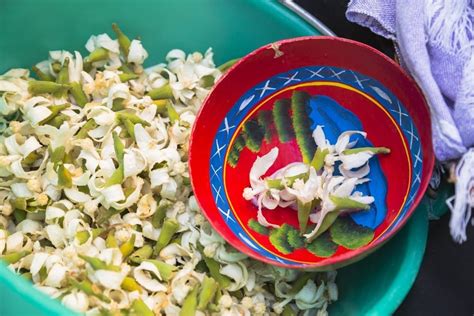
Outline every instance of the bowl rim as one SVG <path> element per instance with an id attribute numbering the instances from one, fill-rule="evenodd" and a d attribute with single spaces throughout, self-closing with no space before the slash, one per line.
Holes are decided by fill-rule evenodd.
<path id="1" fill-rule="evenodd" d="M 196 116 L 195 123 L 192 128 L 189 144 L 189 169 L 191 185 L 197 202 L 202 212 L 213 228 L 230 244 L 236 249 L 252 258 L 278 267 L 296 269 L 317 269 L 319 270 L 339 268 L 357 261 L 378 249 L 404 227 L 406 223 L 420 203 L 427 188 L 431 177 L 435 161 L 431 139 L 426 139 L 420 135 L 420 146 L 429 149 L 423 155 L 422 179 L 419 187 L 412 204 L 404 216 L 393 229 L 373 242 L 367 245 L 357 249 L 349 251 L 336 257 L 330 262 L 321 261 L 323 263 L 305 264 L 299 266 L 295 266 L 275 261 L 253 251 L 247 246 L 240 242 L 230 239 L 223 233 L 220 225 L 211 219 L 210 212 L 203 207 L 197 192 L 199 192 L 198 186 L 202 185 L 202 182 L 197 180 L 193 176 L 195 151 L 191 150 L 194 143 L 195 131 L 198 127 L 198 122 L 202 115 L 206 104 L 212 98 L 213 94 L 226 79 L 232 71 L 239 67 L 249 59 L 258 54 L 273 47 L 278 47 L 283 44 L 288 44 L 303 41 L 313 40 L 320 41 L 334 41 L 357 46 L 366 50 L 370 53 L 377 55 L 393 67 L 395 71 L 398 71 L 405 81 L 414 87 L 420 96 L 421 106 L 429 115 L 430 112 L 426 100 L 420 88 L 414 79 L 407 74 L 396 62 L 378 50 L 366 44 L 357 41 L 339 37 L 329 36 L 303 36 L 280 40 L 260 47 L 241 58 L 238 62 L 228 69 L 216 83 L 204 100 Z M 428 122 L 424 128 L 428 130 L 428 135 L 431 135 L 431 117 L 427 116 Z"/>

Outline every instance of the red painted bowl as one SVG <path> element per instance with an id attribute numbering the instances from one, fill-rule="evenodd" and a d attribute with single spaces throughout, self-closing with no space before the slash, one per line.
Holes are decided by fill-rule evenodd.
<path id="1" fill-rule="evenodd" d="M 322 270 L 337 268 L 360 259 L 376 249 L 396 233 L 406 222 L 420 201 L 429 181 L 434 161 L 431 139 L 430 116 L 422 94 L 413 81 L 391 60 L 376 50 L 358 42 L 332 37 L 303 37 L 281 41 L 260 48 L 244 57 L 221 78 L 207 98 L 195 122 L 190 145 L 190 166 L 192 186 L 201 208 L 212 225 L 232 246 L 256 259 L 282 267 Z M 249 228 L 249 220 L 257 218 L 257 206 L 242 197 L 243 189 L 249 185 L 249 172 L 257 156 L 262 156 L 274 147 L 278 147 L 280 154 L 268 174 L 292 162 L 303 160 L 314 153 L 315 145 L 310 133 L 318 125 L 323 125 L 328 139 L 333 143 L 339 134 L 346 130 L 364 130 L 367 134 L 366 145 L 390 147 L 391 153 L 370 161 L 370 182 L 357 189 L 376 198 L 370 210 L 340 216 L 327 232 L 319 237 L 312 247 L 295 248 L 289 253 L 281 253 L 267 235 Z M 269 222 L 298 227 L 297 213 L 292 209 L 263 210 Z"/>

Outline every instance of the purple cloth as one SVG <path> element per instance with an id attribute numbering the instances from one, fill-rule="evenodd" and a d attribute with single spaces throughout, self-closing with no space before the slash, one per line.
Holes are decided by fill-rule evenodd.
<path id="1" fill-rule="evenodd" d="M 370 28 L 373 32 L 396 42 L 396 46 L 402 65 L 411 74 L 423 91 L 430 108 L 433 133 L 433 145 L 437 158 L 442 161 L 460 159 L 456 167 L 456 195 L 447 201 L 452 213 L 450 224 L 451 233 L 455 241 L 462 242 L 466 240 L 466 228 L 471 216 L 471 210 L 474 206 L 474 148 L 468 149 L 474 146 L 474 17 L 473 0 L 353 0 L 349 3 L 346 16 L 351 21 Z"/>

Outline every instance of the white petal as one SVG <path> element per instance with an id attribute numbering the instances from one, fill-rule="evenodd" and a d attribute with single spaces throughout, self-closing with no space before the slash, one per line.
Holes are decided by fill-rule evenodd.
<path id="1" fill-rule="evenodd" d="M 121 272 L 112 271 L 106 270 L 97 270 L 94 274 L 100 284 L 109 289 L 120 289 L 120 286 L 124 279 L 126 275 L 125 275 Z"/>
<path id="2" fill-rule="evenodd" d="M 153 292 L 163 291 L 163 292 L 167 291 L 167 286 L 163 285 L 159 281 L 147 275 L 153 273 L 156 277 L 161 278 L 158 268 L 153 264 L 144 260 L 139 266 L 134 269 L 133 274 L 136 281 L 142 286 L 146 289 Z"/>
<path id="3" fill-rule="evenodd" d="M 124 174 L 126 178 L 132 176 L 137 175 L 143 171 L 147 165 L 146 159 L 140 151 L 136 149 L 127 149 L 125 150 L 124 159 Z"/>
<path id="4" fill-rule="evenodd" d="M 149 174 L 151 184 L 151 188 L 155 188 L 163 184 L 168 182 L 170 179 L 167 168 L 159 168 L 161 169 L 156 169 L 151 171 Z"/>
<path id="5" fill-rule="evenodd" d="M 355 134 L 359 134 L 363 136 L 365 138 L 367 134 L 365 132 L 359 131 L 345 131 L 339 136 L 335 145 L 335 149 L 337 153 L 340 153 L 346 149 L 350 147 L 349 146 L 350 137 Z"/>
<path id="6" fill-rule="evenodd" d="M 314 130 L 312 135 L 315 141 L 316 145 L 322 149 L 326 148 L 327 146 L 327 142 L 323 129 L 321 125 L 318 125 L 315 130 Z"/>
<path id="7" fill-rule="evenodd" d="M 57 224 L 53 224 L 45 227 L 46 236 L 56 248 L 61 248 L 64 244 L 65 239 L 65 235 L 63 229 Z"/>
<path id="8" fill-rule="evenodd" d="M 274 163 L 278 156 L 279 149 L 275 147 L 263 156 L 257 157 L 250 171 L 250 175 L 249 176 L 252 187 L 258 185 L 260 181 L 260 177 L 263 176 Z"/>
<path id="9" fill-rule="evenodd" d="M 359 180 L 363 178 L 369 174 L 370 172 L 370 168 L 369 164 L 365 164 L 364 166 L 354 171 L 350 170 L 347 170 L 342 167 L 342 165 L 339 166 L 339 170 L 342 175 L 347 178 L 358 178 Z M 358 185 L 360 183 L 359 181 Z"/>
<path id="10" fill-rule="evenodd" d="M 6 249 L 7 253 L 17 252 L 22 250 L 24 242 L 24 236 L 22 232 L 15 232 L 7 237 L 6 245 Z"/>
<path id="11" fill-rule="evenodd" d="M 122 188 L 120 184 L 116 184 L 102 190 L 102 194 L 107 202 L 109 203 L 121 201 L 125 200 L 125 196 Z"/>
<path id="12" fill-rule="evenodd" d="M 42 225 L 37 221 L 35 221 L 30 219 L 26 219 L 19 223 L 16 228 L 18 230 L 16 231 L 21 231 L 22 233 L 27 234 L 38 233 L 42 231 Z"/>
<path id="13" fill-rule="evenodd" d="M 350 179 L 346 179 L 340 186 L 335 189 L 333 193 L 335 196 L 342 197 L 346 197 L 350 195 L 354 189 L 357 183 L 358 179 L 356 178 L 348 178 Z"/>
<path id="14" fill-rule="evenodd" d="M 89 308 L 89 300 L 87 295 L 82 292 L 73 292 L 72 293 L 65 295 L 60 302 L 71 309 L 79 312 L 86 312 Z"/>
<path id="15" fill-rule="evenodd" d="M 132 40 L 130 45 L 128 57 L 127 56 L 128 62 L 139 64 L 143 64 L 144 60 L 148 57 L 148 53 L 147 52 L 143 47 L 140 40 Z"/>
<path id="16" fill-rule="evenodd" d="M 69 189 L 68 188 L 64 188 L 64 192 L 67 198 L 76 203 L 84 203 L 90 200 L 92 200 L 91 199 L 90 195 L 79 191 L 77 188 L 73 188 Z"/>
<path id="17" fill-rule="evenodd" d="M 32 262 L 30 267 L 30 271 L 32 275 L 36 275 L 40 270 L 42 268 L 46 261 L 49 256 L 49 254 L 44 252 L 38 252 L 40 253 L 35 253 L 33 256 Z"/>
<path id="18" fill-rule="evenodd" d="M 51 269 L 48 271 L 48 275 L 45 281 L 44 282 L 45 285 L 53 287 L 61 287 L 62 284 L 66 277 L 67 268 L 61 264 L 58 263 L 53 265 Z"/>
<path id="19" fill-rule="evenodd" d="M 342 168 L 349 170 L 361 167 L 366 164 L 369 159 L 375 154 L 369 151 L 365 151 L 363 152 L 347 155 L 342 155 L 341 154 L 340 159 L 342 163 Z"/>

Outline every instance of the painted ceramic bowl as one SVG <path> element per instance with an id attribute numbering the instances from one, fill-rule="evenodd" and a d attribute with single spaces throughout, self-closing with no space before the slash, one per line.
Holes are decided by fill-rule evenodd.
<path id="1" fill-rule="evenodd" d="M 195 122 L 190 148 L 190 167 L 193 188 L 202 210 L 215 229 L 234 247 L 252 257 L 277 266 L 307 269 L 334 269 L 358 260 L 376 249 L 397 232 L 412 214 L 427 187 L 434 161 L 432 149 L 429 113 L 421 93 L 414 82 L 391 60 L 372 48 L 357 42 L 338 38 L 320 37 L 303 37 L 278 42 L 262 47 L 243 58 L 221 78 L 206 100 Z M 340 215 L 327 231 L 316 239 L 310 247 L 306 244 L 294 247 L 289 251 L 283 251 L 270 239 L 268 234 L 248 225 L 257 218 L 257 205 L 243 198 L 243 189 L 249 186 L 249 172 L 256 158 L 265 154 L 275 147 L 279 149 L 278 159 L 266 174 L 268 175 L 292 162 L 310 161 L 317 148 L 311 134 L 318 125 L 323 126 L 328 140 L 334 144 L 341 133 L 350 130 L 366 131 L 367 139 L 359 139 L 359 146 L 384 146 L 390 148 L 391 153 L 370 160 L 369 182 L 357 186 L 356 190 L 376 198 L 369 210 Z M 286 224 L 298 228 L 297 212 L 290 208 L 279 208 L 263 212 L 268 221 L 280 225 Z"/>

